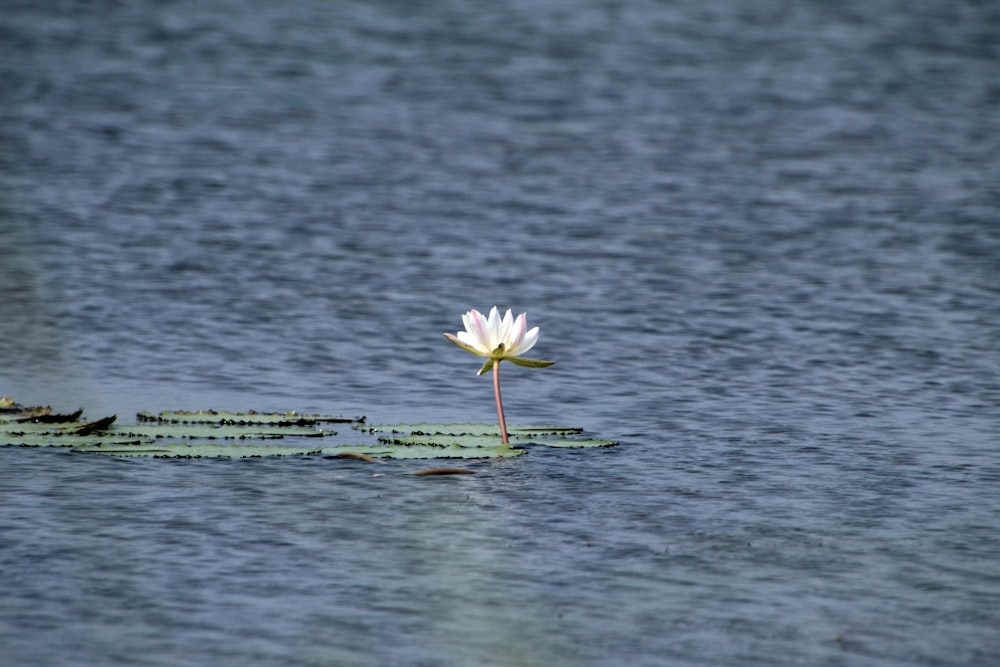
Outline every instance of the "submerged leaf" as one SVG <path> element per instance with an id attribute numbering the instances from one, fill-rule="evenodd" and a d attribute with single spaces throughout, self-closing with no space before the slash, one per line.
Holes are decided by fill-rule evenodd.
<path id="1" fill-rule="evenodd" d="M 371 463 L 385 463 L 365 453 L 353 451 L 344 451 L 336 454 L 328 458 L 342 458 L 358 460 Z"/>

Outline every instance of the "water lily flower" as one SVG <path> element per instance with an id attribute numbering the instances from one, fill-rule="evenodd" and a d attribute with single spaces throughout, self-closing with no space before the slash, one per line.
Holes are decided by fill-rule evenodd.
<path id="1" fill-rule="evenodd" d="M 445 337 L 463 349 L 478 356 L 487 357 L 486 361 L 477 374 L 480 375 L 492 369 L 496 363 L 506 359 L 518 365 L 529 367 L 543 367 L 551 365 L 555 362 L 521 358 L 521 355 L 530 350 L 538 341 L 539 327 L 526 330 L 526 317 L 523 312 L 514 319 L 509 308 L 501 320 L 498 309 L 494 306 L 491 310 L 488 318 L 474 308 L 463 315 L 463 320 L 466 330 L 453 335 L 445 332 Z"/>
<path id="2" fill-rule="evenodd" d="M 498 309 L 494 306 L 487 317 L 474 308 L 463 315 L 464 330 L 455 334 L 445 333 L 446 338 L 468 352 L 487 359 L 476 375 L 481 375 L 492 369 L 494 377 L 494 388 L 503 444 L 509 444 L 499 386 L 499 363 L 504 360 L 508 360 L 517 365 L 528 367 L 547 367 L 555 362 L 523 358 L 521 355 L 530 350 L 537 342 L 539 331 L 538 326 L 528 330 L 524 312 L 514 318 L 509 308 L 501 319 Z"/>

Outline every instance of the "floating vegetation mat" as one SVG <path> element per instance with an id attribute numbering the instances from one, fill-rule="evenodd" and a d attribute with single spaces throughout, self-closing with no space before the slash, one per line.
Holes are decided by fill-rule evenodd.
<path id="1" fill-rule="evenodd" d="M 0 398 L 0 446 L 64 447 L 80 453 L 119 457 L 186 458 L 250 458 L 280 456 L 303 456 L 376 462 L 382 459 L 486 459 L 520 456 L 536 447 L 579 448 L 616 446 L 616 441 L 588 438 L 581 428 L 546 425 L 511 426 L 509 430 L 510 445 L 503 444 L 496 424 L 367 424 L 364 417 L 267 412 L 185 411 L 139 412 L 136 425 L 119 425 L 114 416 L 93 420 L 84 419 L 82 409 L 68 414 L 53 413 L 50 407 L 23 407 L 9 398 Z M 462 469 L 438 468 L 420 474 L 458 474 Z"/>

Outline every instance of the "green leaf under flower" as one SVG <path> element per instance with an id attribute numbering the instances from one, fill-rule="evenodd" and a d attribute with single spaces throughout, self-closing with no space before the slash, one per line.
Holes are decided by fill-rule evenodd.
<path id="1" fill-rule="evenodd" d="M 547 367 L 552 365 L 556 362 L 543 360 L 529 359 L 518 357 L 511 357 L 506 360 L 510 361 L 516 365 L 524 367 L 539 368 Z"/>

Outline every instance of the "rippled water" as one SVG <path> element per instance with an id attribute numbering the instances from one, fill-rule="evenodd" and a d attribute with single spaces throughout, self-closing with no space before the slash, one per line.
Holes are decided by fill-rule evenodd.
<path id="1" fill-rule="evenodd" d="M 173 408 L 284 409 L 365 414 L 373 421 L 492 421 L 490 381 L 473 376 L 478 363 L 443 340 L 468 307 L 510 306 L 542 327 L 538 356 L 558 360 L 550 370 L 505 370 L 508 420 L 573 424 L 624 443 L 608 450 L 534 452 L 520 460 L 471 464 L 481 474 L 448 479 L 406 476 L 414 464 L 367 465 L 326 460 L 118 461 L 48 450 L 0 449 L 0 644 L 17 665 L 983 665 L 1000 662 L 1000 94 L 997 72 L 1000 12 L 988 2 L 842 2 L 193 3 L 5 3 L 0 24 L 0 394 L 96 416 Z"/>

